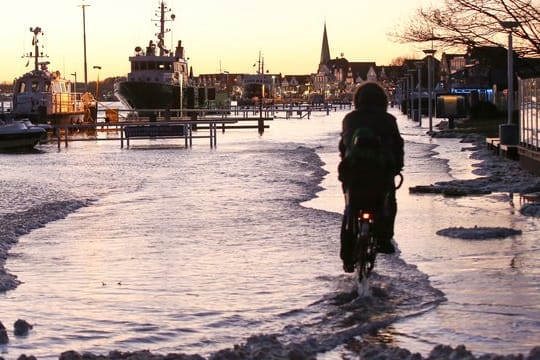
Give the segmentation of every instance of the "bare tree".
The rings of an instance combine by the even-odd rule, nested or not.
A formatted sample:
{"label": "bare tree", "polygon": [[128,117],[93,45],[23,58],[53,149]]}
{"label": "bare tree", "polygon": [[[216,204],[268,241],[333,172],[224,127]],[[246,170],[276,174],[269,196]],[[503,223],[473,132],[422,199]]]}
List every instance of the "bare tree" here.
{"label": "bare tree", "polygon": [[513,29],[514,51],[522,56],[540,56],[540,0],[445,0],[444,5],[438,8],[430,7],[417,9],[416,14],[401,28],[389,35],[401,43],[416,42],[421,43],[431,41],[436,42],[443,47],[458,48],[473,46],[506,46],[506,38],[501,36],[505,31],[501,25],[501,21],[510,21],[517,22],[518,26]]}
{"label": "bare tree", "polygon": [[389,65],[392,66],[402,66],[405,62],[407,60],[412,59],[412,57],[400,56],[398,57],[396,57],[391,60]]}

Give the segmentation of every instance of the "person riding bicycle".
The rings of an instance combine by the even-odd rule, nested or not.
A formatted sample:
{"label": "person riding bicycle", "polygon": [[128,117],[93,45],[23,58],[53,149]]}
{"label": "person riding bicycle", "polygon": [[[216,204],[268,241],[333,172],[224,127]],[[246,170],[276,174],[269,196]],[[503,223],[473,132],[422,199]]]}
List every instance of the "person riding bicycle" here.
{"label": "person riding bicycle", "polygon": [[[343,261],[343,267],[345,272],[354,272],[353,250],[354,242],[349,238],[353,236],[347,228],[347,222],[354,209],[359,209],[366,205],[366,194],[371,197],[376,204],[374,210],[377,218],[374,228],[374,235],[377,240],[377,252],[391,254],[396,251],[391,241],[394,234],[394,223],[397,212],[397,205],[395,193],[394,177],[400,173],[404,165],[404,141],[400,134],[395,117],[387,112],[388,98],[384,89],[377,82],[367,81],[357,87],[354,96],[354,105],[355,109],[347,114],[342,121],[342,131],[339,143],[340,162],[338,168],[339,179],[342,183],[342,189],[346,198],[346,205],[341,232],[341,243],[340,256]],[[386,153],[392,158],[385,172],[367,171],[358,164],[351,165],[354,161],[348,160],[349,149],[356,140],[356,134],[361,130],[370,132],[379,141],[378,154]],[[366,181],[370,176],[378,178]]]}

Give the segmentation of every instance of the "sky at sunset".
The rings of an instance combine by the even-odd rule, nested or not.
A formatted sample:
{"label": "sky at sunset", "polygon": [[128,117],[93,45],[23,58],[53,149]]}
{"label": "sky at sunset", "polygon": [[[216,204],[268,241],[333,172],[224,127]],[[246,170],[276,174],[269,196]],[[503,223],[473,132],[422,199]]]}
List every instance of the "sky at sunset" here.
{"label": "sky at sunset", "polygon": [[[181,39],[195,75],[227,71],[231,73],[250,73],[256,70],[253,66],[261,50],[266,68],[270,73],[305,74],[316,72],[320,57],[323,27],[326,21],[331,57],[344,56],[350,61],[375,61],[379,65],[386,65],[399,56],[422,57],[421,47],[393,43],[387,34],[396,29],[396,24],[408,20],[419,6],[443,0],[276,0],[272,1],[234,0],[168,0],[167,4],[177,18],[166,25],[172,30],[166,37],[166,44],[170,47]],[[98,75],[94,66],[101,66],[100,79],[112,76],[125,76],[129,71],[128,57],[134,53],[135,46],[145,47],[150,39],[154,40],[158,27],[150,20],[158,18],[154,14],[159,5],[159,0],[17,0],[3,3],[3,19],[0,25],[4,47],[0,69],[0,82],[11,82],[14,78],[31,69],[32,63],[26,68],[27,59],[21,57],[32,50],[30,27],[40,26],[45,34],[44,44],[51,70],[59,70],[68,78],[75,78],[70,74],[77,73],[77,81],[84,82],[83,32],[81,4],[90,5],[85,9],[88,81],[94,81]]]}

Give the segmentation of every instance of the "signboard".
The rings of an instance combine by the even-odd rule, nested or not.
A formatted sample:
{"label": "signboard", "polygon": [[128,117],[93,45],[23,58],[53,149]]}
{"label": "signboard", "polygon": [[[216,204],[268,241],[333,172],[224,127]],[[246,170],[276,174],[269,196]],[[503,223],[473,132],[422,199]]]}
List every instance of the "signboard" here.
{"label": "signboard", "polygon": [[466,95],[450,94],[441,94],[436,97],[436,118],[464,118],[468,116],[468,104]]}

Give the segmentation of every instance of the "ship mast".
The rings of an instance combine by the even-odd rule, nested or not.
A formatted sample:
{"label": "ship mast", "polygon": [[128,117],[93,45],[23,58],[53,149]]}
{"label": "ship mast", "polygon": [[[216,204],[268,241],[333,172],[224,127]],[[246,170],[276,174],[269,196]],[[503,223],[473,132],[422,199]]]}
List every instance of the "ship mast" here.
{"label": "ship mast", "polygon": [[169,53],[171,51],[167,49],[166,50],[164,40],[165,34],[172,30],[165,28],[165,22],[170,21],[174,21],[176,15],[172,14],[170,15],[170,19],[166,19],[166,13],[173,11],[167,8],[164,1],[161,1],[160,6],[159,13],[160,19],[152,21],[160,21],[160,31],[156,35],[158,39],[158,46],[160,50],[159,56],[163,56]]}
{"label": "ship mast", "polygon": [[22,57],[34,58],[34,70],[39,70],[39,58],[42,57],[48,57],[42,53],[40,55],[39,48],[39,34],[43,35],[42,29],[40,27],[36,27],[34,28],[30,28],[30,33],[31,31],[34,35],[32,40],[32,44],[34,47],[34,53],[30,52],[25,56]]}

